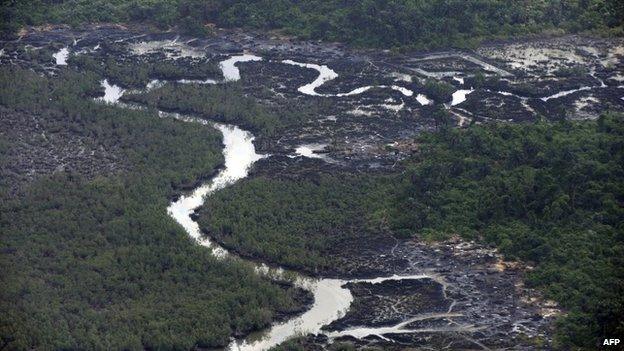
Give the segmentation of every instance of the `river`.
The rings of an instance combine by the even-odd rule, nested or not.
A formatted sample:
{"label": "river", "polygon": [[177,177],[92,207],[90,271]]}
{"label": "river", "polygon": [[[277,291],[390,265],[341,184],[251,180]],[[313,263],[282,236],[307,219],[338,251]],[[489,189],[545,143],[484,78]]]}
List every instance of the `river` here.
{"label": "river", "polygon": [[[228,346],[228,350],[267,350],[295,336],[320,333],[322,327],[340,318],[345,314],[353,300],[352,292],[343,286],[350,282],[367,282],[375,284],[390,280],[432,278],[426,275],[412,275],[403,277],[395,275],[370,279],[348,280],[311,278],[295,272],[288,272],[281,268],[270,268],[262,263],[252,262],[258,274],[289,279],[297,286],[310,291],[314,297],[314,302],[311,308],[304,313],[284,322],[274,324],[267,330],[254,333],[243,339],[234,341]],[[223,153],[225,161],[224,167],[217,175],[188,194],[182,196],[171,203],[167,209],[167,213],[182,226],[187,233],[200,245],[210,249],[215,256],[224,259],[243,259],[226,250],[202,234],[199,225],[191,217],[192,213],[210,199],[211,194],[233,184],[247,176],[250,169],[256,161],[269,156],[257,154],[254,144],[254,135],[233,125],[216,123],[189,116],[161,111],[159,115],[164,118],[174,118],[185,122],[214,127],[223,134]],[[235,81],[240,79],[240,74],[236,64],[240,62],[258,61],[262,58],[251,55],[232,56],[219,64],[223,71],[224,81]],[[103,79],[102,84],[105,90],[104,97],[97,99],[103,102],[117,104],[121,107],[128,107],[118,101],[125,91]],[[397,331],[402,325],[396,327],[376,328],[365,328],[354,333],[358,336],[374,335]],[[300,152],[305,156],[314,157],[313,153]],[[150,82],[146,90],[153,88],[155,82]],[[407,96],[412,92],[402,91]]]}
{"label": "river", "polygon": [[[449,332],[470,330],[471,326],[461,325],[439,329],[424,328],[420,329],[408,328],[409,323],[420,320],[460,316],[453,311],[454,301],[445,313],[416,315],[393,326],[375,327],[357,327],[340,331],[324,332],[322,328],[345,315],[354,299],[349,289],[344,286],[348,283],[367,283],[376,284],[391,280],[432,279],[446,289],[446,283],[439,277],[434,275],[420,274],[400,276],[394,275],[369,279],[354,279],[350,280],[314,278],[278,267],[270,268],[262,262],[249,261],[259,274],[289,280],[294,284],[311,292],[314,298],[314,304],[306,312],[283,322],[273,324],[266,330],[254,333],[242,339],[232,341],[226,349],[243,351],[252,350],[267,350],[291,338],[301,335],[323,333],[330,338],[345,336],[360,338],[375,336],[385,339],[384,334],[399,333],[425,333],[445,331]],[[224,168],[215,176],[189,193],[171,202],[166,212],[182,226],[191,238],[211,251],[217,258],[245,260],[235,254],[228,251],[202,234],[199,225],[191,218],[194,211],[210,200],[210,195],[232,185],[248,176],[250,170],[257,161],[270,156],[257,153],[254,144],[254,135],[236,126],[212,122],[202,119],[175,113],[158,112],[162,118],[173,118],[186,122],[215,128],[223,134],[223,153],[225,161]],[[327,81],[337,77],[337,74],[325,66],[283,61],[285,63],[318,70],[320,75],[315,81],[298,89],[303,94],[319,96],[348,96],[356,93],[352,92],[342,94],[324,95],[316,93],[315,89]],[[258,61],[263,58],[247,54],[229,58],[220,64],[226,82],[240,80],[240,73],[235,64],[242,62]],[[103,80],[102,84],[107,94],[99,100],[109,103],[115,103],[122,107],[127,106],[118,102],[123,90]],[[303,145],[295,152],[301,156],[323,158],[313,152],[325,147],[320,145]],[[451,105],[460,104],[472,90],[457,90]],[[401,92],[406,96],[413,96],[412,91],[396,86],[377,86],[377,88],[390,88]],[[416,97],[423,105],[431,103],[426,97],[420,95]],[[358,91],[373,88],[372,86],[355,89]],[[153,88],[154,81],[146,89]]]}

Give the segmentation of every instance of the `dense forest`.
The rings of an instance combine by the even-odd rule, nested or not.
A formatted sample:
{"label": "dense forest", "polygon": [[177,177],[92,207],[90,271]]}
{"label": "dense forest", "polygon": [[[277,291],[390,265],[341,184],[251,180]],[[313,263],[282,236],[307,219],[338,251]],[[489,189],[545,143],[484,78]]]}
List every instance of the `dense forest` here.
{"label": "dense forest", "polygon": [[624,232],[622,227],[624,192],[624,116],[606,113],[596,122],[559,122],[554,124],[539,122],[529,125],[475,125],[465,130],[444,129],[437,133],[424,134],[418,138],[419,152],[402,165],[406,168],[401,174],[361,175],[320,174],[301,179],[258,177],[241,182],[217,194],[201,213],[200,222],[210,234],[239,251],[289,266],[317,270],[332,264],[333,249],[338,243],[387,232],[401,238],[416,237],[426,240],[443,240],[455,234],[498,247],[507,258],[522,260],[536,267],[528,276],[528,285],[540,288],[569,312],[559,323],[557,342],[564,350],[574,345],[592,348],[596,336],[621,335],[624,322],[620,313],[624,294]]}
{"label": "dense forest", "polygon": [[223,27],[237,27],[282,30],[284,34],[305,38],[348,42],[357,46],[428,48],[452,46],[471,47],[483,40],[543,33],[581,32],[590,30],[606,33],[621,32],[624,19],[624,4],[619,0],[522,0],[476,0],[472,1],[456,0],[313,0],[307,1],[285,0],[98,0],[25,0],[21,1],[4,1],[0,7],[0,30],[5,37],[14,36],[18,29],[25,25],[38,25],[46,23],[65,23],[75,25],[91,22],[142,22],[165,28],[176,26],[182,31],[192,35],[205,35],[210,33],[208,22]]}
{"label": "dense forest", "polygon": [[327,256],[338,242],[351,239],[360,239],[369,235],[379,233],[382,214],[376,211],[381,210],[393,185],[390,178],[339,174],[323,174],[302,179],[284,180],[263,176],[241,181],[232,187],[213,195],[215,200],[208,203],[202,208],[199,222],[211,235],[216,237],[229,247],[234,247],[237,251],[300,270],[321,271],[334,264]]}
{"label": "dense forest", "polygon": [[[75,139],[85,138],[97,144],[97,149],[116,149],[129,166],[112,175],[87,175],[68,170],[40,176],[31,182],[22,184],[18,193],[9,193],[5,180],[11,175],[1,174],[0,205],[0,344],[13,350],[60,349],[110,350],[179,349],[220,346],[227,344],[231,335],[245,333],[267,325],[277,312],[292,311],[294,291],[273,284],[257,275],[250,266],[236,261],[218,261],[208,250],[193,243],[179,225],[165,213],[168,201],[180,186],[192,184],[222,163],[220,134],[215,130],[161,118],[151,112],[127,110],[96,103],[89,97],[99,89],[99,76],[93,73],[63,70],[55,78],[46,78],[27,70],[4,67],[0,70],[0,101],[4,120],[10,112],[40,117],[40,123],[46,123],[46,135],[41,136],[41,143],[53,141],[56,133],[71,132]],[[7,135],[2,135],[0,145],[0,164],[10,163]]]}
{"label": "dense forest", "polygon": [[240,85],[233,83],[225,85],[201,85],[168,83],[162,87],[146,93],[129,94],[123,97],[124,101],[136,102],[149,107],[164,110],[199,115],[226,123],[236,123],[244,127],[269,136],[274,134],[275,130],[283,126],[287,119],[292,119],[295,115],[285,111],[278,116],[260,105],[252,98],[244,95]]}

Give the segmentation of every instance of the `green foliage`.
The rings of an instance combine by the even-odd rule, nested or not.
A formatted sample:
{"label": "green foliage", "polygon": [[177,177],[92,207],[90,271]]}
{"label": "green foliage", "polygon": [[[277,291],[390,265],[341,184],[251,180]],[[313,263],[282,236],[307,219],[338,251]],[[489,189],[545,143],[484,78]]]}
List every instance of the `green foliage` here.
{"label": "green foliage", "polygon": [[[499,75],[493,75],[485,76],[482,72],[478,72],[472,77],[468,77],[464,80],[466,80],[467,85],[475,89],[484,88],[495,88],[499,86],[501,78]],[[524,90],[530,90],[533,88],[528,86]]]}
{"label": "green foliage", "polygon": [[618,11],[622,9],[617,0],[573,1],[530,1],[484,0],[471,1],[455,0],[418,1],[406,0],[331,1],[317,0],[302,2],[288,1],[248,0],[221,3],[222,15],[212,18],[222,25],[263,28],[279,28],[307,38],[344,41],[363,46],[430,48],[444,46],[469,47],[474,46],[482,39],[514,36],[559,28],[572,31],[600,28],[606,25],[621,25],[623,17],[618,17]]}
{"label": "green foliage", "polygon": [[356,349],[355,345],[351,343],[345,342],[341,342],[337,343],[333,343],[328,350],[333,351],[355,351]]}
{"label": "green foliage", "polygon": [[560,77],[584,77],[588,75],[589,74],[588,69],[582,66],[578,65],[576,66],[568,67],[564,67],[560,68],[554,72],[554,75]]}
{"label": "green foliage", "polygon": [[440,239],[454,234],[494,244],[508,257],[531,262],[538,268],[528,275],[528,284],[540,288],[569,311],[569,315],[561,320],[558,332],[561,347],[568,348],[572,345],[592,347],[596,337],[623,333],[621,307],[624,302],[624,232],[622,227],[624,191],[624,117],[606,114],[598,122],[521,125],[496,125],[489,127],[473,127],[465,131],[454,130],[422,137],[421,153],[408,163],[408,172],[397,200],[391,224],[397,230],[414,232],[429,238]]}
{"label": "green foliage", "polygon": [[201,209],[199,222],[202,227],[229,247],[234,247],[243,254],[256,256],[291,267],[313,271],[326,268],[333,263],[323,254],[331,251],[335,244],[364,236],[366,232],[373,234],[383,230],[384,213],[377,211],[384,202],[385,191],[390,184],[384,183],[382,178],[374,179],[362,176],[323,175],[313,179],[291,180],[281,180],[259,177],[238,183],[222,192],[214,194],[213,200],[208,203]]}
{"label": "green foliage", "polygon": [[160,60],[148,59],[151,61],[126,61],[120,64],[113,56],[105,57],[94,57],[86,55],[77,55],[71,57],[69,63],[87,72],[96,72],[102,76],[105,76],[112,83],[127,88],[144,89],[148,83],[153,79],[169,80],[188,79],[204,80],[209,78],[217,80],[222,78],[221,70],[217,64],[210,62],[206,59],[201,61],[188,61],[184,58],[180,58],[175,62]]}
{"label": "green foliage", "polygon": [[457,89],[447,82],[432,79],[428,79],[425,83],[424,87],[425,94],[439,104],[445,103],[451,101],[453,92]]}
{"label": "green foliage", "polygon": [[240,85],[236,83],[213,85],[179,84],[168,83],[162,87],[151,91],[145,94],[129,94],[123,97],[124,100],[136,102],[152,107],[164,110],[195,114],[226,123],[233,123],[237,124],[266,136],[272,136],[279,130],[300,120],[304,114],[295,113],[296,107],[282,108],[271,110],[260,105],[252,98],[245,96]]}
{"label": "green foliage", "polygon": [[303,346],[305,342],[305,338],[299,337],[301,338],[294,338],[286,341],[277,346],[274,347],[269,350],[271,351],[305,351],[305,346]]}
{"label": "green foliage", "polygon": [[43,78],[31,71],[2,67],[0,71],[0,105],[42,116],[60,128],[72,131],[77,137],[92,135],[104,148],[117,145],[131,164],[131,169],[115,176],[90,179],[71,173],[45,176],[24,188],[19,197],[10,197],[0,192],[0,304],[0,337],[10,350],[52,349],[127,350],[208,348],[227,344],[231,335],[245,333],[268,325],[276,310],[288,311],[293,305],[291,292],[278,287],[255,274],[252,268],[242,262],[217,260],[206,249],[195,244],[165,211],[168,201],[178,186],[191,182],[210,172],[222,162],[220,136],[217,131],[162,118],[148,112],[127,110],[95,103],[88,97],[97,86],[97,75],[64,71],[53,79]]}
{"label": "green foliage", "polygon": [[605,30],[609,27],[621,26],[623,22],[623,7],[620,0],[564,0],[554,1],[532,0],[525,1],[503,0],[440,0],[426,1],[404,0],[314,0],[304,1],[282,0],[117,0],[26,0],[22,1],[5,1],[0,7],[1,21],[0,29],[5,36],[13,35],[23,25],[41,24],[47,22],[77,24],[88,22],[145,22],[164,28],[176,25],[183,31],[192,35],[206,34],[205,23],[214,23],[227,27],[241,27],[267,29],[280,29],[287,33],[306,38],[348,42],[357,46],[396,47],[427,49],[438,47],[475,47],[481,40],[516,36],[555,30],[573,32],[589,30]]}
{"label": "green foliage", "polygon": [[451,116],[449,112],[446,108],[441,105],[438,105],[433,112],[433,117],[437,128],[444,128],[442,129],[450,128],[451,124]]}

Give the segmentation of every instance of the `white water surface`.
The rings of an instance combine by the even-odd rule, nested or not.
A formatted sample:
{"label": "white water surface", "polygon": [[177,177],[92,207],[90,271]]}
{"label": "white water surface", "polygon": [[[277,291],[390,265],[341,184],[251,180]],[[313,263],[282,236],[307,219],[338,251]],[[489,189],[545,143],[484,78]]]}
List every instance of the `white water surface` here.
{"label": "white water surface", "polygon": [[327,144],[305,144],[296,148],[295,152],[297,156],[312,158],[317,158],[321,159],[326,158],[324,154],[317,152],[324,150]]}
{"label": "white water surface", "polygon": [[225,60],[220,62],[220,67],[222,70],[225,81],[236,81],[240,80],[240,72],[236,65],[237,63],[242,62],[246,62],[261,61],[262,59],[261,57],[250,54],[242,54],[244,55],[233,56]]}
{"label": "white water surface", "polygon": [[475,89],[462,89],[455,91],[452,95],[452,97],[451,106],[455,106],[465,101],[466,101],[466,96],[475,91],[473,90]]}
{"label": "white water surface", "polygon": [[583,91],[592,89],[593,88],[588,86],[584,86],[582,87],[577,89],[573,89],[559,92],[555,94],[546,97],[542,97],[541,100],[545,102],[549,100],[554,99],[560,98],[580,91]]}
{"label": "white water surface", "polygon": [[[300,278],[297,285],[311,291],[314,296],[314,303],[311,309],[300,316],[285,322],[274,325],[266,332],[253,335],[243,341],[234,342],[227,349],[233,351],[264,351],[293,337],[301,335],[322,333],[321,328],[342,317],[347,311],[353,300],[350,290],[343,286],[348,283],[366,283],[377,284],[389,280],[399,280],[430,279],[430,276],[419,274],[417,275],[383,277],[370,279],[355,279],[350,281],[337,279],[320,279]],[[384,327],[366,329],[369,335],[381,335],[391,332]],[[330,332],[329,337],[335,337]]]}
{"label": "white water surface", "polygon": [[404,96],[411,97],[413,94],[412,90],[396,85],[387,86],[383,85],[375,86],[365,86],[357,88],[345,93],[329,94],[321,94],[316,92],[315,90],[327,82],[337,78],[339,75],[328,66],[308,63],[303,63],[290,60],[283,60],[282,63],[316,70],[319,74],[315,80],[298,88],[298,91],[303,94],[311,96],[336,97],[343,97],[357,95],[361,94],[373,88],[388,88],[401,92]]}
{"label": "white water surface", "polygon": [[145,91],[148,92],[154,89],[160,88],[166,84],[166,81],[162,81],[157,79],[152,79],[146,86]]}
{"label": "white water surface", "polygon": [[423,94],[418,94],[416,98],[417,101],[423,106],[429,105],[433,104],[433,101]]}
{"label": "white water surface", "polygon": [[[348,310],[353,300],[351,292],[343,286],[349,282],[378,284],[388,280],[434,279],[445,287],[444,282],[440,282],[437,278],[422,274],[402,276],[396,275],[366,279],[343,280],[339,279],[317,279],[304,276],[295,272],[287,272],[281,268],[270,268],[262,263],[251,262],[258,274],[292,280],[294,284],[311,292],[315,298],[311,308],[301,315],[280,323],[274,324],[266,330],[251,335],[241,340],[233,340],[227,350],[254,351],[267,350],[291,338],[301,335],[322,333],[321,328],[342,317]],[[238,259],[242,259],[224,249],[202,234],[198,224],[190,216],[206,201],[210,201],[210,195],[246,177],[255,162],[267,156],[258,154],[253,144],[254,135],[235,126],[210,122],[205,120],[175,113],[158,112],[162,118],[174,118],[185,122],[214,127],[223,134],[223,153],[225,161],[224,168],[213,178],[198,187],[190,193],[172,201],[167,209],[167,213],[182,226],[191,238],[200,245],[210,249],[216,257],[223,258],[228,256]],[[356,328],[329,334],[330,337],[345,335],[360,337],[371,335],[383,335],[399,329],[405,333],[416,333],[428,331],[423,329],[409,330],[401,329],[410,321],[404,321],[393,327],[369,328]],[[257,61],[262,58],[252,55],[234,56],[222,62],[221,66],[226,81],[241,79],[236,65],[237,62]],[[101,82],[106,92],[103,101],[123,105],[118,102],[124,91],[119,87],[110,84],[105,80]],[[296,152],[299,156],[325,158],[325,155],[316,153],[324,148],[326,144],[306,144],[297,148]],[[413,95],[410,90],[396,86],[390,86],[406,96]],[[162,83],[157,80],[152,80],[146,88],[151,90]],[[449,316],[418,316],[413,318],[436,318],[451,317],[449,308]],[[362,87],[357,91],[365,91],[373,87]]]}
{"label": "white water surface", "polygon": [[66,46],[57,52],[52,55],[55,60],[57,66],[58,65],[67,65],[67,60],[69,56],[69,50]]}
{"label": "white water surface", "polygon": [[177,80],[178,83],[185,84],[202,84],[200,85],[208,84],[210,85],[219,83],[218,82],[218,81],[209,78],[209,79],[202,80],[196,79],[181,79]]}
{"label": "white water surface", "polygon": [[[216,124],[214,125],[223,135],[225,167],[210,181],[195,189],[190,195],[182,196],[176,201],[171,203],[167,210],[170,216],[176,220],[198,244],[212,249],[215,256],[220,257],[227,255],[226,250],[213,244],[209,238],[203,236],[197,223],[191,219],[191,213],[202,205],[206,196],[247,176],[249,169],[254,162],[264,157],[256,153],[253,143],[254,138],[250,133],[235,126]],[[202,124],[208,124],[208,122],[198,119],[187,118],[178,114],[168,114],[176,118],[190,122],[198,122]],[[161,112],[161,116],[168,115]]]}
{"label": "white water surface", "polygon": [[[322,327],[344,316],[353,301],[352,293],[344,286],[348,282],[377,284],[389,280],[400,280],[433,278],[422,274],[403,276],[396,275],[366,279],[343,280],[339,279],[316,279],[307,277],[291,271],[290,277],[295,277],[293,282],[298,286],[310,291],[314,297],[314,302],[311,308],[301,315],[281,323],[274,324],[267,330],[255,333],[242,340],[235,340],[228,346],[228,350],[245,351],[260,351],[267,350],[295,336],[311,333],[320,333]],[[246,177],[253,164],[265,156],[257,154],[253,142],[254,138],[251,133],[234,126],[215,123],[214,127],[221,131],[223,135],[225,166],[213,179],[198,187],[190,194],[173,201],[167,209],[168,214],[181,225],[198,244],[211,249],[214,256],[222,258],[231,254],[202,234],[198,224],[191,218],[191,214],[205,202],[209,200],[211,194]],[[283,268],[269,268],[263,264],[254,263],[257,273],[272,276],[287,277]],[[211,122],[178,114],[160,112],[161,117],[169,116],[183,121],[211,125]],[[371,328],[371,333],[384,334],[386,329]],[[299,150],[304,154],[308,151]]]}

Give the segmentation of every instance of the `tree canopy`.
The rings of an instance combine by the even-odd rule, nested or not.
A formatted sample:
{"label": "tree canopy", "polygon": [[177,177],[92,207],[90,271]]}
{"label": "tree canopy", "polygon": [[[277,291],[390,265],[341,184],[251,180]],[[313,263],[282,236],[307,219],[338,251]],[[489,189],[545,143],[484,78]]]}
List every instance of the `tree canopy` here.
{"label": "tree canopy", "polygon": [[619,0],[558,0],[554,1],[534,0],[469,0],[311,0],[307,1],[287,0],[122,0],[26,0],[4,2],[0,7],[3,20],[0,28],[6,37],[22,26],[49,23],[66,23],[76,25],[89,22],[136,22],[149,23],[165,28],[177,25],[181,31],[194,35],[203,35],[210,33],[205,24],[213,23],[223,27],[237,27],[282,30],[286,33],[304,38],[348,42],[358,46],[428,48],[452,46],[460,47],[473,46],[482,40],[548,32],[553,33],[576,32],[591,30],[614,32],[611,28],[620,33],[624,14],[624,7]]}

